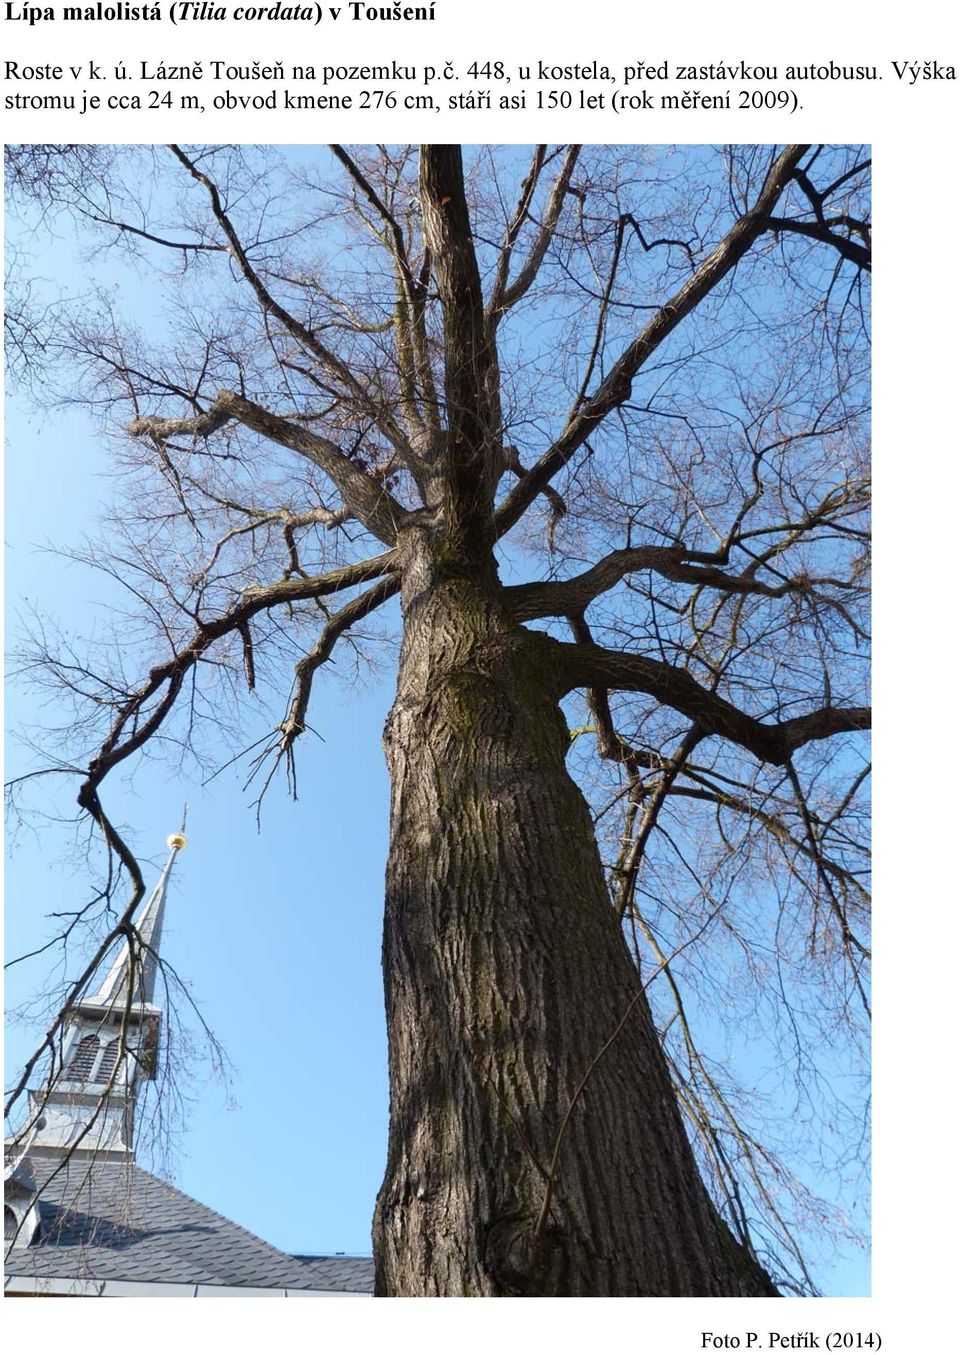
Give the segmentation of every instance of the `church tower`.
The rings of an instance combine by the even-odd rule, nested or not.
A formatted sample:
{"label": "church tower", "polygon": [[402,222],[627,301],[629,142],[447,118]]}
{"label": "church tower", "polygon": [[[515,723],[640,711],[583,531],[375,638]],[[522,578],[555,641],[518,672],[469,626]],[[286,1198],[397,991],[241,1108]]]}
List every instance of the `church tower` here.
{"label": "church tower", "polygon": [[66,1159],[133,1160],[135,1106],[140,1084],[156,1077],[163,1012],[154,1000],[168,882],[176,856],[187,844],[182,831],[167,838],[168,856],[156,886],[136,914],[129,943],[124,945],[96,992],[81,996],[67,1015],[61,1039],[61,1054],[43,1088],[30,1089],[28,1118],[5,1167],[5,1239],[23,1245],[35,1234],[38,1221],[36,1205],[37,1178],[55,1172]]}
{"label": "church tower", "polygon": [[156,1078],[161,1030],[162,1011],[155,1001],[161,937],[168,884],[176,856],[187,844],[182,832],[167,838],[168,856],[157,884],[136,915],[129,944],[124,945],[96,993],[80,997],[69,1014],[63,1036],[62,1057],[51,1084],[30,1093],[31,1156],[37,1159],[68,1154],[126,1157],[134,1152],[134,1122],[137,1094],[142,1083]]}
{"label": "church tower", "polygon": [[290,1255],[276,1248],[146,1170],[136,1161],[135,1136],[138,1091],[157,1076],[161,1041],[160,947],[167,890],[174,862],[187,839],[179,832],[167,839],[169,854],[158,882],[134,918],[132,933],[97,989],[80,997],[66,1015],[60,1056],[44,1086],[30,1090],[27,1124],[8,1145],[5,1172],[5,1296],[179,1297],[367,1295],[374,1289],[371,1258]]}

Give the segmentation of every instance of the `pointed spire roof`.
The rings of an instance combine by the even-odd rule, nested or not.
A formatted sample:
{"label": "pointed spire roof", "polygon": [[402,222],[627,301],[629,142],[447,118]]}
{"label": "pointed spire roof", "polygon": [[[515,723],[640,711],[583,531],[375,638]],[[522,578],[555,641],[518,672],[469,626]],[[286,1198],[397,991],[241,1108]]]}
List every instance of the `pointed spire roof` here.
{"label": "pointed spire roof", "polygon": [[97,991],[76,1001],[65,1018],[63,1059],[54,1082],[30,1091],[30,1105],[37,1131],[31,1141],[31,1154],[46,1157],[78,1153],[88,1157],[129,1159],[134,1152],[134,1122],[139,1084],[156,1078],[163,1012],[154,1002],[163,921],[168,884],[176,855],[187,843],[182,830],[166,839],[169,853],[157,884],[132,921],[136,934],[132,947],[125,943]]}
{"label": "pointed spire roof", "polygon": [[[142,905],[134,920],[134,926],[141,942],[136,949],[136,971],[132,1000],[136,1004],[153,1004],[155,992],[159,953],[168,884],[174,861],[178,853],[188,842],[182,831],[170,835],[167,840],[169,855],[154,890]],[[108,1007],[127,1000],[129,985],[130,947],[125,945],[121,950],[97,992],[84,1000],[84,1005]]]}

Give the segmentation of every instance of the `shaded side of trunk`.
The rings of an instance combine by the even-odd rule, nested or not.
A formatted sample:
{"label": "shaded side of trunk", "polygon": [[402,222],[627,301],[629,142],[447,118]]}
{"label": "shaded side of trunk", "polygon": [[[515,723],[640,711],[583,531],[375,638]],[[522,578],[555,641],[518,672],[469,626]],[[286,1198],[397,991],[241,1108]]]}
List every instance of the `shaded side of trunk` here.
{"label": "shaded side of trunk", "polygon": [[[700,1182],[638,976],[610,908],[587,805],[564,767],[569,735],[554,694],[548,643],[514,625],[500,606],[498,584],[443,573],[425,553],[405,577],[404,640],[397,697],[384,736],[393,789],[384,945],[391,1093],[388,1164],[375,1215],[376,1290],[379,1295],[772,1295],[774,1286],[719,1219]],[[569,1112],[585,1073],[620,1024],[620,1029]]]}

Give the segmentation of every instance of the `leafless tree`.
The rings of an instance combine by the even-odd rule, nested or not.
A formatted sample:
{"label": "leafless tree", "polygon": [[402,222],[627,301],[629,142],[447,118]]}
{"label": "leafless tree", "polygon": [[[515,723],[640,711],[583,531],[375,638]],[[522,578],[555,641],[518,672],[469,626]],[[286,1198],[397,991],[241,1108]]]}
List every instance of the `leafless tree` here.
{"label": "leafless tree", "polygon": [[163,322],[135,329],[107,291],[59,307],[41,349],[49,387],[98,413],[136,490],[89,561],[121,581],[136,604],[112,653],[79,654],[45,633],[26,664],[71,711],[57,754],[132,893],[108,941],[120,937],[143,891],[140,869],[104,799],[116,769],[156,748],[208,757],[203,733],[233,712],[242,749],[246,692],[289,691],[252,753],[261,794],[279,768],[296,794],[295,754],[320,668],[346,645],[365,652],[393,633],[388,599],[401,599],[397,694],[384,739],[393,790],[383,950],[392,1100],[388,1160],[373,1225],[379,1295],[758,1295],[815,1291],[800,1239],[832,1225],[823,1205],[789,1171],[772,1112],[711,1053],[701,1029],[724,1022],[772,1040],[797,1091],[791,1123],[813,1138],[828,1119],[851,1155],[863,1137],[856,1100],[822,1083],[818,1052],[827,1043],[859,1055],[868,1008],[869,912],[865,863],[868,433],[869,160],[862,147],[495,149],[341,147],[293,157],[230,147],[158,148],[12,147],[9,183],[34,213],[73,214],[94,250],[127,251],[165,305]]}

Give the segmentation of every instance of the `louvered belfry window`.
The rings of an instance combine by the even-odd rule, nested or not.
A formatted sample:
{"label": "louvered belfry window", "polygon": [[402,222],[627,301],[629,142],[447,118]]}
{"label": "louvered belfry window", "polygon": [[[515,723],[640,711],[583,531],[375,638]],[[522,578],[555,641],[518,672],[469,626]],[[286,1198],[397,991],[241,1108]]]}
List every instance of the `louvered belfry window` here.
{"label": "louvered belfry window", "polygon": [[84,1037],[77,1046],[73,1056],[64,1074],[67,1079],[73,1081],[84,1081],[88,1079],[95,1063],[100,1046],[99,1037],[95,1034],[91,1034]]}
{"label": "louvered belfry window", "polygon": [[110,1042],[104,1049],[96,1074],[95,1081],[100,1084],[107,1084],[110,1080],[115,1068],[120,1043],[119,1036]]}

